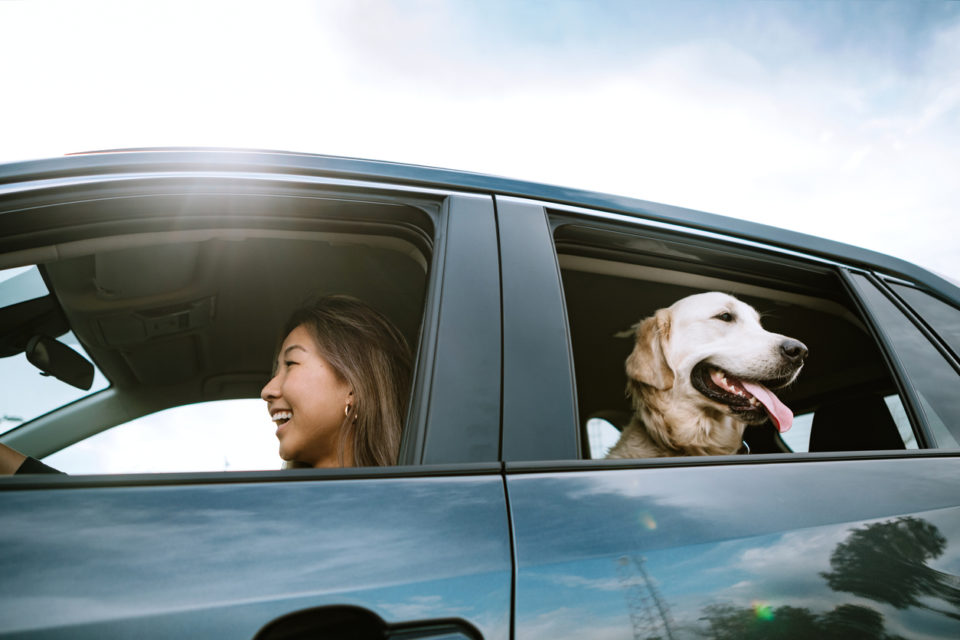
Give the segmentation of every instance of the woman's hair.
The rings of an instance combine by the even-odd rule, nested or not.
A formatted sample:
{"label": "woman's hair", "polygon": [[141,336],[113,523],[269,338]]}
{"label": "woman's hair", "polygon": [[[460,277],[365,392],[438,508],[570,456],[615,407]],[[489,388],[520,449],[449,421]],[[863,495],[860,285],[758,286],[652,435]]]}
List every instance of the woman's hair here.
{"label": "woman's hair", "polygon": [[412,371],[412,356],[405,337],[385,316],[360,300],[345,295],[332,295],[317,299],[293,312],[285,327],[283,337],[301,325],[309,330],[321,352],[340,380],[353,388],[353,404],[350,416],[345,418],[340,441],[340,455],[342,461],[345,439],[352,438],[353,462],[356,466],[379,466],[395,464],[398,456],[403,420],[406,414]]}

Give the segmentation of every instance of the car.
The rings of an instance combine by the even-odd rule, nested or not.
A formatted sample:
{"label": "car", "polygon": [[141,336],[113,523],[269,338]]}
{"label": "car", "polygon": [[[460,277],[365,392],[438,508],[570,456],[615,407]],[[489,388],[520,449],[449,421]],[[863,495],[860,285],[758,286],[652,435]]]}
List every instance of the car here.
{"label": "car", "polygon": [[[69,475],[19,475],[0,479],[0,638],[310,637],[421,638],[959,637],[960,630],[960,287],[906,261],[832,241],[722,216],[611,195],[434,168],[308,154],[222,149],[144,149],[79,154],[0,166],[0,369],[4,377],[2,442],[62,469]],[[623,362],[633,345],[616,334],[681,297],[712,289],[731,293],[762,311],[766,329],[802,340],[811,354],[797,382],[780,395],[796,415],[793,430],[781,436],[770,424],[747,429],[748,455],[606,460],[606,449],[630,416]],[[393,320],[414,347],[415,371],[397,466],[282,470],[269,427],[262,430],[268,461],[208,466],[190,456],[205,441],[230,447],[248,438],[231,406],[270,425],[260,398],[287,314],[308,296],[340,292],[366,301]],[[154,441],[121,434],[172,410],[178,417],[155,424]],[[120,465],[84,466],[84,456]],[[213,453],[216,464],[237,453]]]}

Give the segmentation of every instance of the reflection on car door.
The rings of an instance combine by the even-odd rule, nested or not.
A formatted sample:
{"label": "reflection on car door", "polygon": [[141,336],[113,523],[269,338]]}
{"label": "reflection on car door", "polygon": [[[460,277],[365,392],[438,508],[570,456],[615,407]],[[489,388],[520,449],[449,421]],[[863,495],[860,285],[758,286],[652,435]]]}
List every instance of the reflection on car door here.
{"label": "reflection on car door", "polygon": [[[291,612],[329,605],[350,605],[368,610],[389,624],[459,618],[488,638],[508,638],[511,579],[511,558],[502,480],[496,464],[471,475],[424,478],[393,469],[387,473],[351,471],[333,472],[325,479],[308,470],[296,482],[289,472],[277,472],[272,483],[265,475],[241,474],[227,482],[222,475],[196,476],[194,483],[173,475],[178,484],[139,486],[129,480],[112,486],[78,486],[78,479],[34,480],[35,490],[0,491],[0,536],[4,578],[0,583],[0,637],[141,638],[206,637],[252,638],[263,626]],[[43,482],[72,483],[73,487],[43,488]]]}
{"label": "reflection on car door", "polygon": [[593,638],[637,638],[852,637],[960,637],[960,496],[960,467],[950,458],[932,456],[909,459],[809,461],[671,467],[669,462],[640,469],[610,468],[548,473],[508,464],[508,492],[516,538],[516,637],[583,638],[585,628]]}

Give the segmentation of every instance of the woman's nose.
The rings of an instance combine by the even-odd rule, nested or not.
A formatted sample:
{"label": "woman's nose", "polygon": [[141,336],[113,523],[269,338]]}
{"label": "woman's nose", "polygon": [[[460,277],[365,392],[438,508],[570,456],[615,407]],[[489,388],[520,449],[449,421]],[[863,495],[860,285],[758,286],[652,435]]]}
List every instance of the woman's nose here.
{"label": "woman's nose", "polygon": [[262,388],[260,396],[265,402],[279,397],[279,389],[278,376],[275,376]]}

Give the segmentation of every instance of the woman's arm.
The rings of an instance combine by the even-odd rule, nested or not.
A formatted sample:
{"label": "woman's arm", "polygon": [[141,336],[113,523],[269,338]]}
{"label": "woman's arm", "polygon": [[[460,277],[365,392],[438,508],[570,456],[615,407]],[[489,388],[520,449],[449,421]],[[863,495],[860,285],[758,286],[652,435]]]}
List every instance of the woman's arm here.
{"label": "woman's arm", "polygon": [[25,455],[5,445],[0,444],[0,475],[14,475],[26,459]]}

